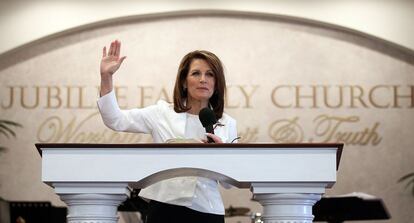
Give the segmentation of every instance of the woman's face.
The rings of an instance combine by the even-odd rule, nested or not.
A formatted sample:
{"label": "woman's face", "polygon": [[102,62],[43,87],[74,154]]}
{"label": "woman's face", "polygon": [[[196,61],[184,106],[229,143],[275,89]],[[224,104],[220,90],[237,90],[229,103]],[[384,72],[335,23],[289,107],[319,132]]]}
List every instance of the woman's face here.
{"label": "woman's face", "polygon": [[187,88],[188,96],[190,100],[195,100],[199,101],[206,102],[210,99],[214,92],[215,86],[215,76],[212,70],[206,61],[202,59],[195,59],[191,61],[189,72],[186,78],[185,87]]}

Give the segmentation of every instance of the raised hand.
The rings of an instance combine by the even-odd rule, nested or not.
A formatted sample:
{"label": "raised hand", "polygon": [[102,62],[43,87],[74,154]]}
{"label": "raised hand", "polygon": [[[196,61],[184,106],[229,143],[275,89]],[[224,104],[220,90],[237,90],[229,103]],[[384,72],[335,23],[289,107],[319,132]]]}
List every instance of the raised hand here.
{"label": "raised hand", "polygon": [[105,46],[103,49],[103,54],[100,66],[100,70],[101,76],[107,76],[105,77],[111,76],[117,71],[122,63],[126,57],[127,56],[120,57],[121,43],[120,41],[116,40],[112,42],[111,42],[108,54]]}
{"label": "raised hand", "polygon": [[103,49],[103,54],[100,66],[101,81],[100,90],[100,95],[103,96],[107,94],[112,91],[113,87],[112,79],[112,75],[117,71],[122,63],[126,57],[125,56],[121,57],[120,56],[121,43],[117,40],[116,40],[111,43],[108,54],[105,46]]}

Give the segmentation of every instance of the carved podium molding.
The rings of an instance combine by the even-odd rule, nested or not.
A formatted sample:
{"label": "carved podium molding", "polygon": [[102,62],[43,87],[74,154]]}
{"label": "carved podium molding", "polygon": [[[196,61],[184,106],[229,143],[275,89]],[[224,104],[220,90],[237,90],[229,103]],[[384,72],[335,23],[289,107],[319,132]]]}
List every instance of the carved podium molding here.
{"label": "carved podium molding", "polygon": [[326,188],[331,188],[336,181],[336,175],[343,146],[342,144],[303,144],[35,144],[42,157],[42,181],[51,186],[60,197],[68,206],[68,223],[114,223],[118,221],[117,212],[117,206],[129,196],[131,188],[142,188],[164,179],[181,176],[200,176],[223,181],[240,188],[250,188],[256,200],[263,204],[263,220],[267,223],[309,223],[313,221],[312,207],[321,197]]}

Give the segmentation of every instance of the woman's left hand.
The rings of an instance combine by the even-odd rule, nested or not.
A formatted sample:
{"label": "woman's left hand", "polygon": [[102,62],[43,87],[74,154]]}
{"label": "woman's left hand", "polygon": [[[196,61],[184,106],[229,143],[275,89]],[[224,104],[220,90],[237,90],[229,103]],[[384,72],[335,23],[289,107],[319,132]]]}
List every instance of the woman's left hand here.
{"label": "woman's left hand", "polygon": [[[215,143],[223,143],[223,142],[220,137],[211,133],[206,133],[206,136],[211,138],[214,142]],[[201,140],[205,143],[207,143],[207,140]]]}

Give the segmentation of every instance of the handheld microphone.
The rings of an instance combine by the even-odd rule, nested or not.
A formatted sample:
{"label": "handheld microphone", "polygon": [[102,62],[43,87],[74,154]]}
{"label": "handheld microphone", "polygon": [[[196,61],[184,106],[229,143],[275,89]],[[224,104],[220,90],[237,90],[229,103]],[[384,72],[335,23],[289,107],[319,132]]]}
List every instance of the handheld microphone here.
{"label": "handheld microphone", "polygon": [[[217,120],[215,114],[210,108],[206,107],[207,108],[203,108],[199,113],[199,118],[203,126],[206,130],[207,133],[210,133],[214,134],[214,127],[213,127],[217,122]],[[214,143],[214,140],[209,137],[207,137],[208,141],[208,143]]]}

